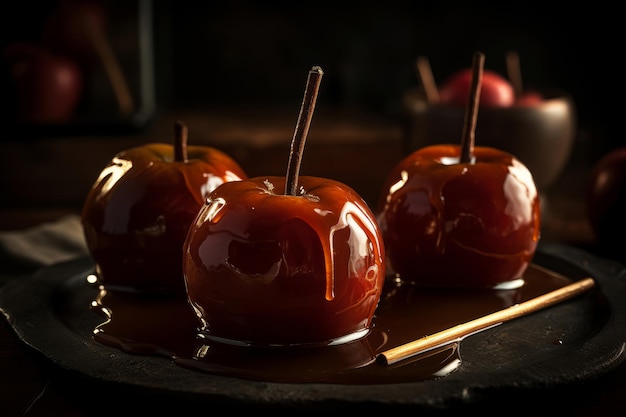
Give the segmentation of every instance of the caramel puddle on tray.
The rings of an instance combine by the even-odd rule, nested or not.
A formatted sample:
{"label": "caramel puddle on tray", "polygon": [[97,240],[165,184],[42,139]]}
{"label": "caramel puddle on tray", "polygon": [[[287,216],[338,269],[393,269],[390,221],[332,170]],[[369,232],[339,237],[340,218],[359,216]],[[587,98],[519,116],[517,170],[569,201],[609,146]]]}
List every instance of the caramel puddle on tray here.
{"label": "caramel puddle on tray", "polygon": [[376,355],[388,349],[547,293],[571,283],[568,278],[532,264],[524,275],[524,286],[510,290],[463,292],[427,290],[408,284],[398,284],[389,279],[385,285],[370,333],[360,340],[336,346],[297,348],[279,348],[261,349],[226,345],[201,339],[197,335],[198,321],[185,298],[164,298],[124,292],[114,292],[100,289],[91,309],[107,319],[93,330],[94,340],[132,354],[160,356],[173,360],[177,365],[202,372],[255,380],[292,383],[317,382],[344,384],[381,384],[424,381],[443,377],[455,371],[461,364],[459,345],[455,344],[429,351],[392,366],[383,366],[375,362]]}

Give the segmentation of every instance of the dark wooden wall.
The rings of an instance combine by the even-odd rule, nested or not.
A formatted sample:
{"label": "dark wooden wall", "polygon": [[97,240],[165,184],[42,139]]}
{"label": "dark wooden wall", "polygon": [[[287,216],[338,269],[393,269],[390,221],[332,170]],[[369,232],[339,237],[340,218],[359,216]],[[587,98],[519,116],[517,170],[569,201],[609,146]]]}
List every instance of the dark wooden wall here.
{"label": "dark wooden wall", "polygon": [[[212,104],[255,103],[299,103],[306,73],[311,66],[320,65],[326,72],[319,100],[342,106],[371,109],[386,115],[395,115],[401,93],[417,83],[414,68],[415,57],[423,54],[430,59],[436,79],[440,82],[452,72],[471,63],[471,54],[478,49],[486,53],[486,68],[505,72],[505,52],[515,49],[520,53],[526,86],[554,86],[572,94],[578,107],[581,127],[607,131],[607,141],[621,145],[621,109],[611,103],[624,97],[623,75],[619,61],[622,45],[618,11],[600,4],[550,6],[544,2],[505,2],[487,6],[478,2],[386,1],[339,2],[322,0],[314,2],[235,1],[145,0],[152,7],[156,96],[161,109]],[[2,43],[21,37],[35,36],[42,20],[56,6],[52,0],[36,0],[4,4],[0,20]],[[133,10],[135,2],[116,0],[100,0],[115,7]]]}

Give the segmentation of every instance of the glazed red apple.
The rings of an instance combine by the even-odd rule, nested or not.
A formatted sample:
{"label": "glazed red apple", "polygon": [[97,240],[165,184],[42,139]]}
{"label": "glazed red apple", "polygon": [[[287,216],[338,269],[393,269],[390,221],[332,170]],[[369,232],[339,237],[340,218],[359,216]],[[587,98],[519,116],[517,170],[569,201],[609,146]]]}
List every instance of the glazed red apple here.
{"label": "glazed red apple", "polygon": [[7,46],[4,51],[4,58],[10,67],[9,71],[15,99],[16,116],[18,120],[30,123],[64,123],[70,121],[74,115],[82,97],[84,85],[84,79],[82,70],[76,62],[68,57],[51,52],[39,45],[29,42],[19,42]]}
{"label": "glazed red apple", "polygon": [[187,146],[187,127],[180,122],[176,122],[175,144],[151,143],[123,151],[113,157],[92,186],[83,207],[82,222],[88,248],[95,262],[98,279],[106,288],[133,290],[149,293],[185,293],[182,271],[182,247],[189,228],[209,193],[222,183],[246,178],[244,171],[231,157],[216,148],[205,146]]}
{"label": "glazed red apple", "polygon": [[493,287],[519,278],[532,260],[539,237],[540,206],[539,199],[531,174],[525,166],[512,155],[494,148],[476,147],[474,151],[475,159],[469,163],[459,163],[460,145],[444,144],[422,148],[409,155],[395,167],[386,182],[382,213],[379,220],[391,268],[404,279],[429,286],[478,287]]}
{"label": "glazed red apple", "polygon": [[382,289],[384,274],[382,240],[378,232],[374,216],[360,197],[345,185],[329,179],[301,176],[299,184],[301,193],[295,196],[283,194],[285,177],[258,177],[239,182],[224,183],[211,194],[191,230],[185,246],[184,273],[190,302],[203,322],[203,330],[211,337],[257,345],[323,344],[362,336],[367,332]]}
{"label": "glazed red apple", "polygon": [[589,183],[587,187],[587,216],[592,230],[599,245],[606,248],[610,253],[624,259],[624,244],[621,243],[626,230],[624,218],[626,207],[626,147],[617,147],[607,153],[595,163],[589,177]]}
{"label": "glazed red apple", "polygon": [[511,154],[495,148],[474,146],[473,139],[482,64],[479,53],[476,58],[473,88],[474,100],[469,100],[474,106],[466,111],[473,116],[465,118],[470,122],[465,128],[462,146],[451,144],[432,145],[417,150],[405,157],[391,172],[385,182],[378,211],[378,220],[384,240],[390,268],[404,280],[431,287],[488,288],[519,285],[524,271],[532,260],[540,237],[540,199],[532,176],[528,168]]}
{"label": "glazed red apple", "polygon": [[[374,215],[362,198],[347,185],[330,179],[298,175],[304,139],[296,133],[294,143],[300,140],[301,146],[293,145],[287,177],[257,177],[237,182],[224,183],[211,193],[192,226],[184,246],[184,273],[189,300],[201,323],[200,333],[203,337],[240,344],[259,346],[324,345],[346,342],[365,336],[370,328],[374,312],[378,304],[385,276],[384,248]],[[321,78],[322,70],[315,66],[310,72],[306,98],[310,93],[312,84]]]}
{"label": "glazed red apple", "polygon": [[[480,96],[480,106],[487,107],[508,107],[513,105],[515,101],[515,95],[513,87],[509,81],[494,71],[484,70],[483,73],[482,86]],[[442,85],[439,90],[439,98],[441,103],[459,106],[465,106],[469,97],[472,77],[472,68],[465,68],[458,71],[448,78]]]}

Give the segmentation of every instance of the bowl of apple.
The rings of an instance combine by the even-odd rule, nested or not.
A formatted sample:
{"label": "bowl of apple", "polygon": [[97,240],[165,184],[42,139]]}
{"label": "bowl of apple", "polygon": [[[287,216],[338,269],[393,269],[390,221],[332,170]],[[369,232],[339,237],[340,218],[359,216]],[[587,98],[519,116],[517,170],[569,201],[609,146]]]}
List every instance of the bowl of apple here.
{"label": "bowl of apple", "polygon": [[[542,195],[555,182],[568,162],[574,143],[577,126],[577,119],[575,103],[569,94],[558,89],[526,89],[522,87],[517,55],[512,53],[507,56],[508,77],[488,69],[484,69],[480,101],[480,113],[476,126],[476,135],[480,137],[481,145],[499,148],[517,156],[530,170]],[[471,74],[471,68],[459,69],[437,87],[426,58],[420,57],[417,61],[417,70],[422,84],[406,91],[402,98],[406,151],[410,152],[424,146],[448,142],[457,135],[464,123],[464,108],[467,103]]]}

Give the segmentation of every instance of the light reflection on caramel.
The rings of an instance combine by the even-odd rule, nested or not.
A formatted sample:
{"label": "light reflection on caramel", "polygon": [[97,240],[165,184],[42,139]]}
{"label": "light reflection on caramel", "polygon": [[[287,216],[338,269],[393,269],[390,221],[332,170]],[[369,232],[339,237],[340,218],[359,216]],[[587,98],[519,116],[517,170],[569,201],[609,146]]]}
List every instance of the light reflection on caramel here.
{"label": "light reflection on caramel", "polygon": [[185,297],[154,297],[136,293],[107,290],[102,286],[92,305],[92,310],[106,319],[93,330],[94,340],[130,353],[165,357],[182,367],[202,372],[254,380],[293,383],[316,382],[346,384],[368,384],[414,382],[441,378],[451,374],[462,366],[461,351],[462,341],[434,349],[392,366],[382,366],[375,361],[376,355],[385,350],[538,296],[571,283],[570,279],[539,266],[531,265],[524,277],[524,286],[508,290],[483,290],[474,292],[429,290],[397,280],[388,279],[368,335],[358,340],[333,346],[264,349],[229,345],[198,337],[199,322]]}

